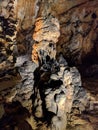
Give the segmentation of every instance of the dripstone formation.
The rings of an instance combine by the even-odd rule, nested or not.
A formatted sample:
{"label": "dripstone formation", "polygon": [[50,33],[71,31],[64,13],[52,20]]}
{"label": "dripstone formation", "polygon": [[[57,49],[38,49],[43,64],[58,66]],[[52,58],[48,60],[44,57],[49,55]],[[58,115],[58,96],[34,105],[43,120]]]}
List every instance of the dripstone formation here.
{"label": "dripstone formation", "polygon": [[80,0],[76,1],[60,0],[23,0],[19,1],[15,0],[0,0],[0,130],[84,130],[84,128],[87,130],[98,130],[98,62],[98,47],[97,43],[98,37],[97,33],[98,31],[98,0]]}

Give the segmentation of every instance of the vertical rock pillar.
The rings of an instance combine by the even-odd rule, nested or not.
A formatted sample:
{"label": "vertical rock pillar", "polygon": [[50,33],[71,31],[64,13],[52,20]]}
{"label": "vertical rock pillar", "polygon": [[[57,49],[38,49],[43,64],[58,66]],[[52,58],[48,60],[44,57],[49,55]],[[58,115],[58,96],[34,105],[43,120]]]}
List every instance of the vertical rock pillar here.
{"label": "vertical rock pillar", "polygon": [[[80,86],[81,85],[81,81],[80,76],[76,68],[75,67],[69,68],[66,61],[61,53],[58,58],[57,60],[56,57],[56,44],[60,35],[60,33],[59,29],[60,29],[58,20],[52,16],[50,15],[45,17],[41,17],[36,20],[35,26],[35,30],[33,36],[34,41],[35,39],[35,43],[33,44],[32,53],[32,61],[36,63],[34,64],[39,64],[40,66],[39,68],[35,70],[35,74],[34,75],[35,79],[34,90],[34,94],[32,95],[33,107],[33,113],[35,117],[39,120],[47,122],[47,129],[52,130],[64,130],[66,129],[67,119],[67,113],[70,113],[71,110],[74,97],[74,90],[76,86]],[[74,78],[77,79],[75,82]]]}

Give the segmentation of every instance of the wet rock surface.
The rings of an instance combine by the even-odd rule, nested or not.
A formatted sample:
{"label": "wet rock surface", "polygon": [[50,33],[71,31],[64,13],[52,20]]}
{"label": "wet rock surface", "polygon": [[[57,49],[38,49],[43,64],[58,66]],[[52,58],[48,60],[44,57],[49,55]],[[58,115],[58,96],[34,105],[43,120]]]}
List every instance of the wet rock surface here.
{"label": "wet rock surface", "polygon": [[97,43],[98,39],[98,0],[80,0],[76,1],[76,0],[71,1],[67,0],[35,0],[31,1],[21,0],[20,2],[16,0],[1,0],[0,3],[0,129],[3,130],[71,130],[84,130],[84,128],[87,130],[98,130],[98,62],[98,47]]}

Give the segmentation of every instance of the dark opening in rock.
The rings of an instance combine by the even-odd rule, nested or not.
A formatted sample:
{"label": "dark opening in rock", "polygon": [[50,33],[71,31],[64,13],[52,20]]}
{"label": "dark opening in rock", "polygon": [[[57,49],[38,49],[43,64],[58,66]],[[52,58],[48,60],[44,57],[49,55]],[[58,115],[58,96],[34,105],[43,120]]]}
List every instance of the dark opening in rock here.
{"label": "dark opening in rock", "polygon": [[96,19],[97,17],[96,13],[93,13],[92,16],[93,19]]}

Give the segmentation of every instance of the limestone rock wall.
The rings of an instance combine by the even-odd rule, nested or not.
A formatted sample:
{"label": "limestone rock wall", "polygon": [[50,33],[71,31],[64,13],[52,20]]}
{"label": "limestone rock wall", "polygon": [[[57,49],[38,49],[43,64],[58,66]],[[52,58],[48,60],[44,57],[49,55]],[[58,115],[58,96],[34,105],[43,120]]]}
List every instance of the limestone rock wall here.
{"label": "limestone rock wall", "polygon": [[[78,65],[79,64],[82,62],[83,63],[85,58],[89,57],[89,55],[92,55],[96,57],[97,59],[97,53],[98,53],[96,49],[97,47],[96,41],[97,37],[97,33],[98,29],[97,30],[98,22],[97,24],[98,18],[97,19],[98,13],[97,12],[98,8],[97,9],[98,2],[96,1],[97,2],[91,1],[87,1],[77,5],[76,7],[74,6],[70,9],[69,10],[64,12],[60,15],[61,31],[61,40],[60,38],[61,48],[58,43],[58,50],[63,49],[63,53],[64,53],[67,59],[68,56],[68,60],[70,58],[74,64],[74,61],[76,61]],[[63,18],[61,17],[63,14]],[[90,61],[92,62],[89,58]]]}
{"label": "limestone rock wall", "polygon": [[51,0],[20,0],[1,0],[0,3],[0,119],[0,130],[23,129],[33,130],[31,129],[40,130],[79,130],[77,129],[84,130],[84,128],[88,130],[97,130],[98,126],[97,116],[98,112],[98,54],[98,46],[97,42],[98,38],[98,1],[96,0]]}
{"label": "limestone rock wall", "polygon": [[16,41],[17,29],[17,21],[18,20],[14,19],[15,11],[14,13],[15,7],[15,2],[13,1],[0,1],[0,51],[1,49],[0,54],[0,68],[1,72],[3,69],[3,71],[11,68],[10,67],[10,66],[13,67],[14,59],[15,61],[14,53],[14,49]]}

